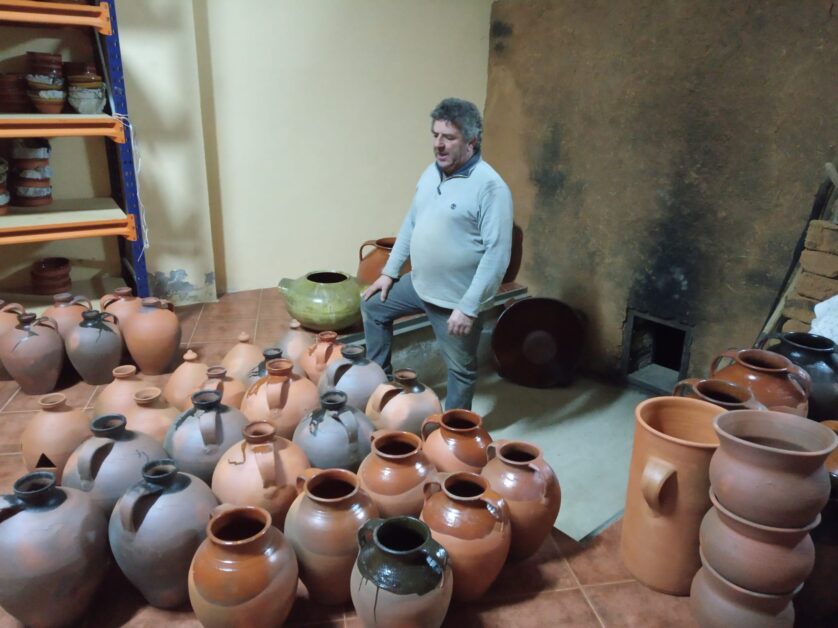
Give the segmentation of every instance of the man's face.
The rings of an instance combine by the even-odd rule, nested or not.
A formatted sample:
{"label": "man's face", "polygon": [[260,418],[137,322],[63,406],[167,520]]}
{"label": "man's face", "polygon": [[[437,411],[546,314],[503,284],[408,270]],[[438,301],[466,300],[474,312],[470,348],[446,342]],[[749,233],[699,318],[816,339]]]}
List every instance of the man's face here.
{"label": "man's face", "polygon": [[450,175],[467,162],[474,154],[474,141],[467,143],[464,139],[462,132],[451,122],[444,120],[435,120],[432,126],[433,146],[437,165],[445,174]]}

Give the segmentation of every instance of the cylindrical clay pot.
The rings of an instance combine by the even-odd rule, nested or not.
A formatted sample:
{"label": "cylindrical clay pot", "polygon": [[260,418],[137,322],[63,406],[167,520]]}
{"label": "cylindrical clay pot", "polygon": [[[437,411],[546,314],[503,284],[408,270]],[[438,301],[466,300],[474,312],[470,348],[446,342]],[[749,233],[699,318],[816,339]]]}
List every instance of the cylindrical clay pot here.
{"label": "cylindrical clay pot", "polygon": [[482,426],[482,418],[471,410],[448,410],[442,414],[429,416],[422,424],[421,435],[424,441],[424,452],[439,471],[447,473],[462,471],[479,474],[488,461],[487,452],[488,445],[492,442],[492,438]]}
{"label": "cylindrical clay pot", "polygon": [[428,417],[442,412],[442,407],[438,397],[431,388],[421,383],[412,369],[400,369],[394,372],[395,383],[383,383],[378,386],[370,397],[365,412],[377,429],[404,431],[420,434],[423,421]]}

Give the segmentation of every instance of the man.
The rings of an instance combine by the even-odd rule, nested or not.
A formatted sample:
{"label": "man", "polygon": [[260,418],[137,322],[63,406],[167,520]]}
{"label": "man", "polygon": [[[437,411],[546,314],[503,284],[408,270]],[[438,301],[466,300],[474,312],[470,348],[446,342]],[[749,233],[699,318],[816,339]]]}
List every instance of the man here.
{"label": "man", "polygon": [[[423,311],[428,317],[448,368],[448,387],[445,409],[470,409],[477,377],[477,350],[482,324],[479,313],[491,304],[510,260],[513,213],[511,194],[507,185],[492,167],[481,159],[482,120],[478,109],[472,102],[448,97],[430,113],[435,161],[420,176],[412,203],[382,274],[363,294],[362,310],[369,357],[391,374],[392,323],[397,317]],[[400,269],[409,256],[413,271],[399,278]]]}

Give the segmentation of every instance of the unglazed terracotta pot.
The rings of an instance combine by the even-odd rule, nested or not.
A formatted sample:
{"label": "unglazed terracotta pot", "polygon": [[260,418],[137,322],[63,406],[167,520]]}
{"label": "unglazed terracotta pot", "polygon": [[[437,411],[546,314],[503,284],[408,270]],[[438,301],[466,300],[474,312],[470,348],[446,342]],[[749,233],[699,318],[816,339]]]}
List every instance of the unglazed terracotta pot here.
{"label": "unglazed terracotta pot", "polygon": [[126,325],[131,317],[142,307],[142,300],[133,295],[131,287],[118,287],[111,293],[103,295],[100,300],[100,306],[103,310],[111,313],[115,315],[120,326]]}
{"label": "unglazed terracotta pot", "polygon": [[284,438],[291,439],[300,420],[310,411],[319,407],[319,399],[316,386],[309,379],[293,374],[293,364],[287,359],[271,360],[267,365],[268,375],[250,386],[244,396],[241,409],[250,421],[267,421],[275,427],[278,435]]}
{"label": "unglazed terracotta pot", "polygon": [[22,453],[25,465],[29,471],[48,471],[54,474],[58,483],[62,480],[63,469],[72,452],[90,437],[90,420],[84,410],[70,407],[66,402],[66,396],[60,393],[52,393],[39,399],[40,411],[29,420],[21,436]]}
{"label": "unglazed terracotta pot", "polygon": [[424,443],[424,451],[429,460],[433,463],[438,471],[448,473],[461,471],[479,474],[488,461],[487,452],[488,445],[492,442],[492,438],[482,426],[482,418],[472,411],[456,409],[430,416],[421,425],[421,435]]}
{"label": "unglazed terracotta pot", "polygon": [[[362,284],[367,285],[371,284],[380,277],[382,271],[388,260],[396,239],[395,237],[385,237],[374,240],[367,240],[360,246],[359,253],[359,264],[357,272],[357,281]],[[403,264],[399,274],[403,275],[411,270],[411,265],[409,260]],[[374,247],[370,252],[364,255],[364,249],[368,246]]]}
{"label": "unglazed terracotta pot", "polygon": [[502,497],[490,489],[487,479],[472,473],[453,473],[444,477],[441,482],[432,482],[425,485],[426,501],[421,513],[421,520],[428,525],[434,539],[448,551],[454,578],[454,598],[460,601],[473,601],[483,596],[499,574],[508,555],[511,541],[511,530],[509,509]]}
{"label": "unglazed terracotta pot", "polygon": [[356,345],[346,345],[341,348],[341,358],[330,363],[322,375],[318,383],[318,388],[321,395],[329,390],[339,390],[347,394],[347,402],[350,406],[364,410],[367,406],[370,397],[378,386],[387,382],[387,376],[381,367],[376,363],[366,358],[366,351],[364,347]]}
{"label": "unglazed terracotta pot", "polygon": [[453,579],[447,551],[433,539],[427,525],[413,517],[397,517],[389,519],[374,519],[364,524],[358,533],[360,551],[351,575],[351,594],[354,607],[364,625],[385,628],[401,628],[407,626],[438,628],[444,620],[452,596]]}
{"label": "unglazed terracotta pot", "polygon": [[673,396],[684,396],[703,400],[718,406],[726,410],[747,409],[755,409],[762,410],[766,407],[756,400],[750,390],[743,386],[719,379],[708,379],[690,378],[678,382],[673,390]]}
{"label": "unglazed terracotta pot", "polygon": [[222,403],[229,406],[239,409],[241,405],[246,389],[245,385],[239,380],[231,377],[223,366],[210,366],[207,370],[207,378],[199,387],[195,392],[199,390],[216,390],[222,394]]}
{"label": "unglazed terracotta pot", "polygon": [[167,457],[165,451],[158,441],[144,434],[127,430],[124,415],[104,415],[94,419],[89,426],[93,436],[80,445],[70,456],[64,468],[62,485],[85,491],[108,517],[119,498],[141,477],[142,469],[147,462]]}
{"label": "unglazed terracotta pot", "polygon": [[408,369],[400,369],[394,372],[395,384],[383,383],[374,390],[366,407],[366,413],[376,428],[400,431],[408,431],[419,435],[424,420],[431,415],[442,412],[442,407],[438,397],[431,388],[424,385],[417,378],[415,371]]}
{"label": "unglazed terracotta pot", "polygon": [[352,276],[336,271],[315,271],[297,279],[283,278],[279,283],[278,289],[285,299],[289,313],[307,327],[316,330],[341,330],[361,321],[360,298],[362,287]]}
{"label": "unglazed terracotta pot", "polygon": [[[729,349],[717,355],[710,368],[710,377],[714,379],[722,379],[748,388],[757,400],[769,409],[806,416],[808,411],[808,398],[811,388],[811,379],[805,371],[786,358],[775,353],[758,349]],[[720,364],[727,359],[733,361],[730,365],[720,369]]]}
{"label": "unglazed terracotta pot", "polygon": [[[291,360],[296,366],[304,353],[310,346],[316,342],[316,334],[303,329],[300,321],[293,319],[289,322],[289,329],[279,337],[275,345],[282,350],[284,358]],[[301,368],[298,372],[295,368],[295,372],[300,375],[305,374]]]}
{"label": "unglazed terracotta pot", "polygon": [[206,535],[206,525],[218,502],[209,487],[201,479],[179,472],[173,460],[164,459],[149,462],[142,468],[142,479],[131,487],[118,501],[110,517],[109,530],[110,545],[117,563],[126,576],[152,606],[163,608],[175,608],[188,602],[187,578],[193,556]]}
{"label": "unglazed terracotta pot", "polygon": [[811,523],[827,502],[831,487],[825,461],[838,444],[838,435],[823,425],[789,413],[743,410],[736,410],[718,417],[715,426],[721,446],[710,464],[709,473],[716,499],[729,511],[749,521],[766,526],[789,528],[804,527]]}
{"label": "unglazed terracotta pot", "polygon": [[358,475],[361,486],[375,503],[381,516],[386,518],[398,516],[418,516],[424,504],[424,486],[436,478],[436,469],[423,452],[421,439],[413,433],[381,430],[371,434],[371,452],[362,462],[358,470]]}
{"label": "unglazed terracotta pot", "polygon": [[534,554],[541,546],[553,527],[560,508],[561,494],[559,482],[552,468],[543,458],[541,450],[532,444],[521,441],[498,440],[489,444],[487,448],[488,462],[481,472],[494,491],[501,495],[509,508],[512,531],[510,558],[521,560]]}
{"label": "unglazed terracotta pot", "polygon": [[350,577],[359,549],[357,533],[360,527],[369,520],[378,517],[379,513],[369,496],[360,488],[357,476],[351,472],[339,469],[308,469],[298,479],[298,489],[300,493],[293,503],[286,517],[285,534],[292,545],[300,566],[300,578],[306,586],[311,600],[320,604],[341,604],[350,600]]}
{"label": "unglazed terracotta pot", "polygon": [[325,331],[318,333],[316,342],[309,347],[302,355],[299,361],[301,366],[310,380],[317,385],[321,376],[328,366],[331,363],[341,359],[341,350],[343,345],[337,342],[337,333],[332,331]]}
{"label": "unglazed terracotta pot", "polygon": [[37,318],[36,314],[25,313],[18,315],[18,324],[0,338],[0,358],[8,372],[20,386],[24,393],[30,395],[46,394],[52,391],[56,384],[64,362],[64,344],[54,320],[47,318]]}
{"label": "unglazed terracotta pot", "polygon": [[138,390],[147,387],[146,383],[137,376],[137,368],[133,365],[122,365],[113,369],[112,374],[114,378],[112,382],[103,388],[94,401],[93,417],[97,417],[106,414],[124,414],[135,407],[134,395]]}
{"label": "unglazed terracotta pot", "polygon": [[363,412],[346,404],[346,394],[340,391],[330,391],[320,397],[321,409],[310,411],[300,422],[295,429],[293,440],[305,453],[312,465],[319,468],[342,468],[352,471],[356,471],[361,462],[370,452],[370,437],[374,429]]}
{"label": "unglazed terracotta pot", "polygon": [[268,347],[262,353],[263,359],[249,371],[245,383],[248,388],[251,385],[268,374],[267,367],[267,363],[272,360],[283,358],[282,350],[276,347]]}
{"label": "unglazed terracotta pot", "polygon": [[169,429],[178,415],[178,410],[168,404],[162,396],[161,389],[154,387],[145,387],[136,391],[133,396],[134,405],[124,412],[127,422],[127,428],[134,431],[143,433],[150,436],[162,444]]}
{"label": "unglazed terracotta pot", "polygon": [[237,344],[227,352],[221,362],[221,366],[225,368],[229,376],[240,381],[243,385],[247,383],[247,379],[251,369],[258,365],[263,356],[261,349],[251,342],[251,338],[249,334],[243,332],[239,334]]}
{"label": "unglazed terracotta pot", "polygon": [[298,567],[293,550],[281,532],[272,524],[268,511],[255,507],[236,507],[222,511],[211,519],[207,527],[207,536],[196,552],[189,570],[188,585],[190,602],[199,621],[207,628],[227,628],[233,626],[281,626],[286,619],[294,602],[297,587]]}
{"label": "unglazed terracotta pot", "polygon": [[232,446],[220,459],[213,474],[212,489],[222,502],[235,505],[262,507],[270,513],[275,526],[283,530],[287,512],[297,495],[296,481],[299,475],[311,465],[302,449],[287,439],[277,436],[274,426],[266,422],[255,422],[247,425],[243,430],[244,440]]}
{"label": "unglazed terracotta pot", "polygon": [[700,400],[680,397],[658,397],[641,402],[635,409],[635,430],[623,521],[620,551],[625,566],[640,582],[655,590],[674,595],[688,595],[693,575],[700,568],[699,549],[699,529],[702,518],[711,505],[709,471],[710,460],[718,446],[718,439],[713,428],[714,418],[725,411],[720,407]]}
{"label": "unglazed terracotta pot", "polygon": [[832,497],[821,514],[822,523],[812,531],[811,536],[815,546],[815,564],[812,572],[804,584],[802,591],[795,597],[794,604],[799,626],[832,626],[838,616],[838,598],[835,594],[835,583],[838,576],[838,497]]}
{"label": "unglazed terracotta pot", "polygon": [[183,357],[183,362],[177,367],[169,378],[163,390],[163,394],[167,401],[179,410],[184,411],[191,407],[191,396],[207,380],[207,365],[197,360],[198,356],[193,350],[188,350]]}
{"label": "unglazed terracotta pot", "polygon": [[101,385],[110,383],[113,379],[113,369],[119,365],[123,344],[122,338],[114,316],[107,312],[102,313],[96,310],[87,310],[82,313],[82,321],[64,334],[66,354],[73,366],[85,382],[91,385]]}
{"label": "unglazed terracotta pot", "polygon": [[[25,314],[25,309],[19,303],[7,303],[0,298],[0,339],[8,331],[14,328],[18,323],[18,314]],[[6,369],[2,362],[2,355],[0,355],[0,380],[8,380],[12,378]]]}
{"label": "unglazed terracotta pot", "polygon": [[66,338],[69,333],[83,321],[82,313],[93,308],[89,298],[82,296],[75,296],[67,292],[63,292],[53,296],[54,301],[53,305],[45,309],[41,316],[50,318],[54,320],[58,326],[58,330],[62,338]]}
{"label": "unglazed terracotta pot", "polygon": [[138,367],[144,374],[155,375],[165,373],[173,361],[178,349],[181,337],[181,327],[171,302],[151,297],[141,300],[141,307],[121,326],[127,348]]}
{"label": "unglazed terracotta pot", "polygon": [[36,472],[25,475],[15,482],[13,495],[0,497],[0,550],[4,559],[0,562],[0,606],[22,623],[29,626],[60,626],[73,625],[80,620],[90,604],[109,566],[107,523],[103,514],[91,501],[88,495],[71,488],[56,486],[53,474],[46,472]]}

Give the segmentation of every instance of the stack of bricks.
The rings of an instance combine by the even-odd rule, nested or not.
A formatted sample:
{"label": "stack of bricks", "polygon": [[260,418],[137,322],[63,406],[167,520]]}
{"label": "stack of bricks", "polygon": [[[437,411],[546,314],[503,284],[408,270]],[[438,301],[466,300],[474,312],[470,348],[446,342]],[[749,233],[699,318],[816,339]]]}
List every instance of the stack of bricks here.
{"label": "stack of bricks", "polygon": [[782,314],[787,319],[783,325],[783,331],[809,331],[811,323],[815,316],[814,311],[815,305],[838,294],[838,224],[816,219],[810,223],[805,240],[805,250],[801,253],[800,263],[801,271],[792,289],[786,299]]}

